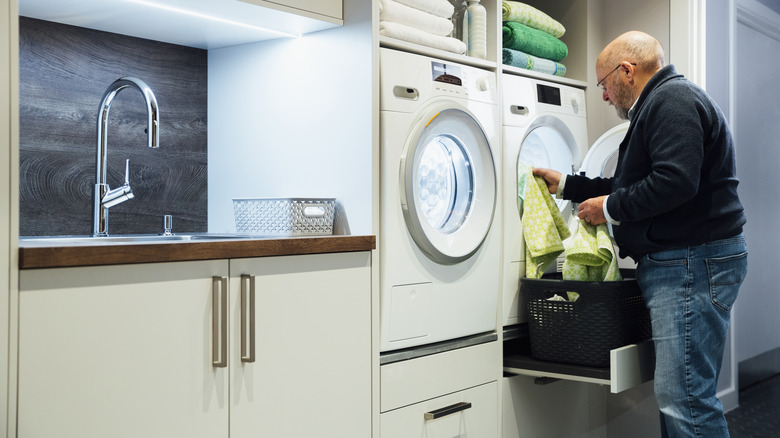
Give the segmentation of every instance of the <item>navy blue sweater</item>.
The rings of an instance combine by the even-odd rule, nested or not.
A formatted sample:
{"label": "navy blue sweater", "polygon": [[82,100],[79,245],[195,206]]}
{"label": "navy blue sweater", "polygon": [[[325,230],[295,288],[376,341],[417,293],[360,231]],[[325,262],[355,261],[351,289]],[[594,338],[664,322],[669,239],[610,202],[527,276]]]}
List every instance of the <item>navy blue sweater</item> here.
{"label": "navy blue sweater", "polygon": [[620,146],[615,178],[588,178],[580,176],[567,176],[563,197],[578,202],[609,193],[607,209],[611,217],[621,223],[612,228],[622,256],[629,256],[637,260],[645,254],[666,249],[682,248],[734,236],[740,233],[746,220],[743,207],[738,197],[734,144],[725,117],[711,98],[699,87],[687,80],[670,65],[657,72],[646,85],[634,106],[628,131]]}

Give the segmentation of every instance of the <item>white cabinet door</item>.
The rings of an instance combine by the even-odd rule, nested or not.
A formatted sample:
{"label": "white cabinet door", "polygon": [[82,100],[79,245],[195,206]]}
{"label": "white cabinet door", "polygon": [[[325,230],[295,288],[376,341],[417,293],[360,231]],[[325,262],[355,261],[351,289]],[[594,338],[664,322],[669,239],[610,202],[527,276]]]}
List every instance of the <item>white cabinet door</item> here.
{"label": "white cabinet door", "polygon": [[[228,370],[212,365],[213,276],[222,276],[227,284],[228,261],[191,262],[35,270],[22,270],[20,276],[19,324],[18,436],[75,438],[200,437],[228,437]],[[218,281],[217,297],[223,292]]]}
{"label": "white cabinet door", "polygon": [[[231,381],[231,438],[266,436],[280,438],[320,437],[363,438],[371,436],[371,347],[370,252],[360,252],[231,260],[231,324],[233,332],[230,357]],[[251,278],[240,279],[242,275],[254,275],[254,338],[245,334],[245,342],[254,341],[254,362],[241,358],[241,330],[251,324],[249,301]],[[242,305],[246,316],[242,325]],[[243,356],[250,356],[248,346]]]}

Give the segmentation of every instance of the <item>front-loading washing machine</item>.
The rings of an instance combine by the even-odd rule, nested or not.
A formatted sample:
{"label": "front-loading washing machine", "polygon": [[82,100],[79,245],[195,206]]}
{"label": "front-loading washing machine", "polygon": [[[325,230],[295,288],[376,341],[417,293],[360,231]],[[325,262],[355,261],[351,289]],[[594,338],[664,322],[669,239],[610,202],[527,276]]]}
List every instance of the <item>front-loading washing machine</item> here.
{"label": "front-loading washing machine", "polygon": [[495,330],[499,289],[500,231],[498,171],[500,156],[494,148],[498,143],[498,115],[495,73],[470,66],[380,47],[380,210],[378,243],[381,308],[381,352],[408,348]]}
{"label": "front-loading washing machine", "polygon": [[[518,192],[518,163],[522,161],[536,167],[552,168],[564,174],[570,174],[579,169],[588,150],[587,126],[584,89],[524,76],[502,74],[503,162],[503,235],[504,241],[502,257],[503,276],[502,280],[503,322],[505,326],[525,322],[526,318],[519,290],[519,278],[525,274],[525,255],[522,222],[522,207]],[[555,200],[567,223],[573,228],[576,215],[571,201]]]}

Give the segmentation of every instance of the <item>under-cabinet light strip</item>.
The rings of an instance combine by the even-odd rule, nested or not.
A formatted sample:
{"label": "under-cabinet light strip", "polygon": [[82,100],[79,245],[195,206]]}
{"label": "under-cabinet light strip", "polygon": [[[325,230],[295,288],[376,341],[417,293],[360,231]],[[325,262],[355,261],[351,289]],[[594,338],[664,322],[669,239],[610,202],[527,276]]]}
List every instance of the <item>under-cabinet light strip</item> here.
{"label": "under-cabinet light strip", "polygon": [[266,28],[226,19],[190,10],[170,6],[153,2],[142,0],[126,0],[133,3],[134,3],[156,8],[205,19],[243,27],[262,31],[295,38],[300,37],[300,35]]}

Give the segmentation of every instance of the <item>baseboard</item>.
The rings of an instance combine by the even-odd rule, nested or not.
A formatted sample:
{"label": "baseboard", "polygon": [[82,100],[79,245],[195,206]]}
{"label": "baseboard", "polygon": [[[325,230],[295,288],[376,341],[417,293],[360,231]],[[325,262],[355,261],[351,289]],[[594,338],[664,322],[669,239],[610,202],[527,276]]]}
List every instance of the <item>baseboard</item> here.
{"label": "baseboard", "polygon": [[742,389],[780,373],[780,347],[749,359],[739,362],[738,367],[738,376],[739,388]]}

